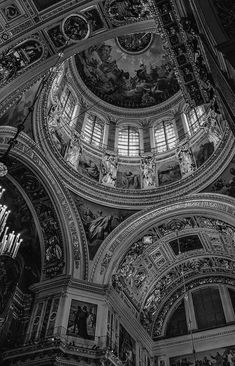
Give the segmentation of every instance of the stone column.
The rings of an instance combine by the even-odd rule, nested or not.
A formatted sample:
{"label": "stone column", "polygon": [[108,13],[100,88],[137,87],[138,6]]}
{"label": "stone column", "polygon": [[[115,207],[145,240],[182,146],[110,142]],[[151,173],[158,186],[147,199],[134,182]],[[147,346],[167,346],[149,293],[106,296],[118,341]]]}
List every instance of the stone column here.
{"label": "stone column", "polygon": [[233,322],[235,319],[235,317],[233,308],[230,296],[228,290],[228,288],[222,285],[219,285],[219,288],[220,296],[222,304],[225,317],[227,323]]}
{"label": "stone column", "polygon": [[189,331],[192,331],[197,329],[197,325],[194,308],[192,296],[192,293],[190,292],[186,294],[186,295],[184,298],[185,311],[188,328]]}

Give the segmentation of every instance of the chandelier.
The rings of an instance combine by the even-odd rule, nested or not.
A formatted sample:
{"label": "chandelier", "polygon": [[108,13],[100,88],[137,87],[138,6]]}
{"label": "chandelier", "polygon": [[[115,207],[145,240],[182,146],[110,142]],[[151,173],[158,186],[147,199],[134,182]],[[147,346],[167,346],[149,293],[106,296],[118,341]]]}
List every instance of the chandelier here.
{"label": "chandelier", "polygon": [[[6,226],[8,217],[11,211],[7,209],[9,208],[5,205],[0,204],[0,255],[6,255],[15,258],[19,249],[22,239],[20,239],[20,234],[15,234],[14,230],[13,232],[8,233],[9,227]],[[1,186],[0,188],[0,200],[5,190]]]}

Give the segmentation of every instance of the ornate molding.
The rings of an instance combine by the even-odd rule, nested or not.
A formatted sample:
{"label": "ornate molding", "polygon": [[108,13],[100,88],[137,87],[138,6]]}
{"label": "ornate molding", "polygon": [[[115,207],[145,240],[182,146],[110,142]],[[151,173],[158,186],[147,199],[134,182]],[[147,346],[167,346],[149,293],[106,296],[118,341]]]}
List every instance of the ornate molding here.
{"label": "ornate molding", "polygon": [[[11,156],[17,160],[20,159],[23,163],[34,171],[40,178],[42,184],[46,183],[47,191],[52,200],[59,218],[61,227],[63,234],[63,242],[66,261],[66,274],[74,274],[75,277],[86,279],[88,275],[88,253],[86,239],[84,229],[80,217],[73,200],[69,193],[59,179],[52,167],[49,165],[47,160],[43,154],[39,151],[37,146],[28,136],[21,132],[17,145],[11,152]],[[14,128],[6,127],[1,128],[1,137],[2,135],[0,150],[5,151],[5,145],[9,139],[13,137],[15,130]],[[75,269],[79,262],[79,268]]]}

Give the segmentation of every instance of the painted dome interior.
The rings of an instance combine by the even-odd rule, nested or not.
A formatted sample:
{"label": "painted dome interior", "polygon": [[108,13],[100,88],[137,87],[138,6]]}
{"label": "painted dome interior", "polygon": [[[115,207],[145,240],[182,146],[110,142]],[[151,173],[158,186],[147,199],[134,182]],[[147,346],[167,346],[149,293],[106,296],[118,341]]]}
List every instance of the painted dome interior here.
{"label": "painted dome interior", "polygon": [[143,108],[156,105],[165,101],[179,91],[179,86],[169,56],[164,51],[161,36],[154,33],[135,33],[105,41],[100,44],[90,47],[86,50],[76,55],[76,63],[79,74],[86,85],[94,94],[103,100],[113,105],[128,108]]}
{"label": "painted dome interior", "polygon": [[[223,140],[227,125],[222,115],[211,109],[209,104],[204,104],[191,108],[184,100],[179,90],[179,86],[169,62],[163,52],[161,36],[151,33],[136,33],[109,40],[81,52],[72,61],[66,61],[57,72],[47,99],[47,123],[54,148],[64,159],[72,170],[107,187],[129,190],[152,189],[172,184],[191,175],[209,159]],[[94,93],[101,96],[93,103],[83,95],[83,91],[91,83]],[[143,96],[153,92],[151,105],[152,111],[148,117],[148,108],[143,108]],[[131,117],[126,117],[123,99],[128,107],[135,107],[136,112]],[[139,86],[126,91],[127,81],[138,80]],[[102,104],[101,98],[112,104],[112,113],[108,113]],[[180,97],[169,105],[167,99],[177,92]],[[165,90],[158,93],[159,88]],[[84,84],[80,91],[80,84]]]}

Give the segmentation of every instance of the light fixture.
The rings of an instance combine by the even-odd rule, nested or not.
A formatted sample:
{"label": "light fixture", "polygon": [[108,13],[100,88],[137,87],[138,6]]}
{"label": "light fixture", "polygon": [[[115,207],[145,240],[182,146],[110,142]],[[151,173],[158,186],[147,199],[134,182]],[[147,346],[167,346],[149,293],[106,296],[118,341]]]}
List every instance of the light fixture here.
{"label": "light fixture", "polygon": [[[10,213],[10,209],[9,211],[6,205],[4,205],[0,204],[0,256],[5,255],[6,255],[14,259],[16,256],[20,246],[22,239],[20,239],[20,234],[16,234],[15,231],[8,233],[9,227],[5,226],[7,225],[7,220]],[[5,190],[0,187],[0,200]]]}

